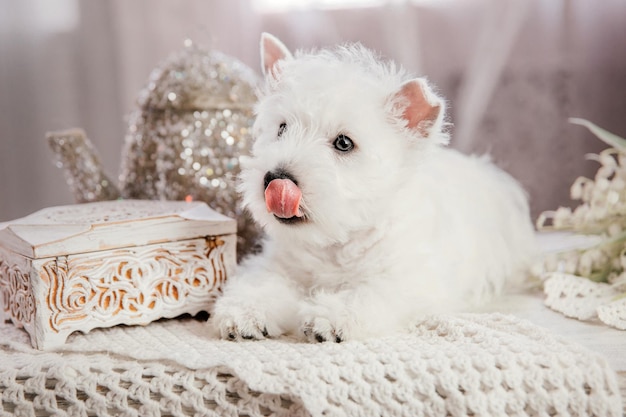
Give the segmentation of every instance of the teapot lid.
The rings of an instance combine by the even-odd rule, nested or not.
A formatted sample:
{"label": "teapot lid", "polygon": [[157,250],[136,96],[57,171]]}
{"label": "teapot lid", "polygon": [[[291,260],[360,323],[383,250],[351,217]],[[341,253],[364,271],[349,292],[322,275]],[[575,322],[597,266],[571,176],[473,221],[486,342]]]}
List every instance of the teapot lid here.
{"label": "teapot lid", "polygon": [[138,103],[142,109],[161,110],[168,109],[186,111],[217,109],[234,109],[251,108],[257,100],[256,91],[259,79],[255,72],[239,60],[215,50],[208,50],[197,45],[190,40],[186,40],[183,49],[173,54],[151,72],[146,86],[139,92]]}

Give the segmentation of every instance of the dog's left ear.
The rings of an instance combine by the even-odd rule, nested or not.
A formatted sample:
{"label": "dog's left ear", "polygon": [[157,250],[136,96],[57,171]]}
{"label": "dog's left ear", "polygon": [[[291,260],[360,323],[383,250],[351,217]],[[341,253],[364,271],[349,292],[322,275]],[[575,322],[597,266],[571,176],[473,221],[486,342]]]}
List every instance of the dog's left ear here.
{"label": "dog's left ear", "polygon": [[444,101],[432,92],[425,79],[417,78],[412,80],[405,82],[397,92],[393,95],[393,101],[402,118],[406,123],[406,127],[411,130],[418,132],[421,137],[429,137],[434,132],[441,129],[445,107]]}
{"label": "dog's left ear", "polygon": [[279,74],[276,65],[278,61],[292,58],[292,54],[287,48],[279,39],[272,35],[264,32],[261,36],[261,43],[260,47],[261,59],[263,73],[266,77],[271,76],[275,79],[277,79]]}

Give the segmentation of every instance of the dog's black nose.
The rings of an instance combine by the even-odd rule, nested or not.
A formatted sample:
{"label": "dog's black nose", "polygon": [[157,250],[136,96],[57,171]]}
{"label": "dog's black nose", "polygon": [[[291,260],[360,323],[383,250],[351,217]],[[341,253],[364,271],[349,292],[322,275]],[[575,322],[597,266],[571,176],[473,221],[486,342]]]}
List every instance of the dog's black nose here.
{"label": "dog's black nose", "polygon": [[275,179],[288,179],[292,181],[295,185],[299,185],[297,181],[290,173],[283,169],[279,169],[275,171],[269,171],[265,174],[264,179],[264,189],[266,189],[271,181]]}

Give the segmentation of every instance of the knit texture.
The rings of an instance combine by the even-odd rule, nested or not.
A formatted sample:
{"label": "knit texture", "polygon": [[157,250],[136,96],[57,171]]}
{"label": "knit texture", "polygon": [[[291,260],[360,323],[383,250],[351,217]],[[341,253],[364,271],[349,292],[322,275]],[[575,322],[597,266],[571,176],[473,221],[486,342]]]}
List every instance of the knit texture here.
{"label": "knit texture", "polygon": [[43,411],[60,416],[111,415],[138,416],[177,415],[236,416],[240,415],[307,416],[586,416],[619,417],[622,411],[616,376],[602,357],[578,345],[569,343],[526,321],[498,314],[468,314],[451,316],[433,316],[420,323],[408,334],[359,342],[308,344],[285,340],[237,343],[208,339],[205,323],[190,319],[165,320],[142,327],[121,326],[72,335],[61,351],[41,353],[30,348],[26,333],[8,324],[0,324],[0,394],[0,416],[30,416]]}
{"label": "knit texture", "polygon": [[545,304],[552,309],[561,313],[568,317],[584,320],[598,319],[608,325],[621,330],[626,330],[626,299],[623,295],[626,288],[624,284],[616,285],[598,282],[582,277],[564,273],[557,272],[548,274],[544,286],[546,297]]}

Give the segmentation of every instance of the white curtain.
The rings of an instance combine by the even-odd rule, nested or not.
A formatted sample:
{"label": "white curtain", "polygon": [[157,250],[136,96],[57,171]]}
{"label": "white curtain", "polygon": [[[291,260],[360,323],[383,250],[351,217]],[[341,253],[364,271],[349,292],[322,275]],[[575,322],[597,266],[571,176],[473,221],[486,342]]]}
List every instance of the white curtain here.
{"label": "white curtain", "polygon": [[584,154],[604,147],[583,129],[566,123],[569,116],[585,117],[616,133],[626,136],[626,2],[619,0],[422,0],[363,2],[363,8],[355,1],[344,7],[303,7],[279,10],[263,8],[269,0],[133,0],[80,1],[76,0],[0,0],[0,222],[19,217],[46,206],[73,202],[61,172],[54,165],[44,137],[46,131],[83,126],[98,149],[107,172],[114,177],[118,175],[126,118],[151,69],[181,46],[185,37],[222,51],[258,70],[258,43],[260,31],[271,31],[293,49],[323,46],[357,40],[404,65],[415,74],[427,76],[448,100],[453,132],[453,146],[467,152],[491,152],[496,162],[515,175],[529,191],[534,213],[568,203],[568,187],[579,174],[593,175],[597,166],[584,161]]}

